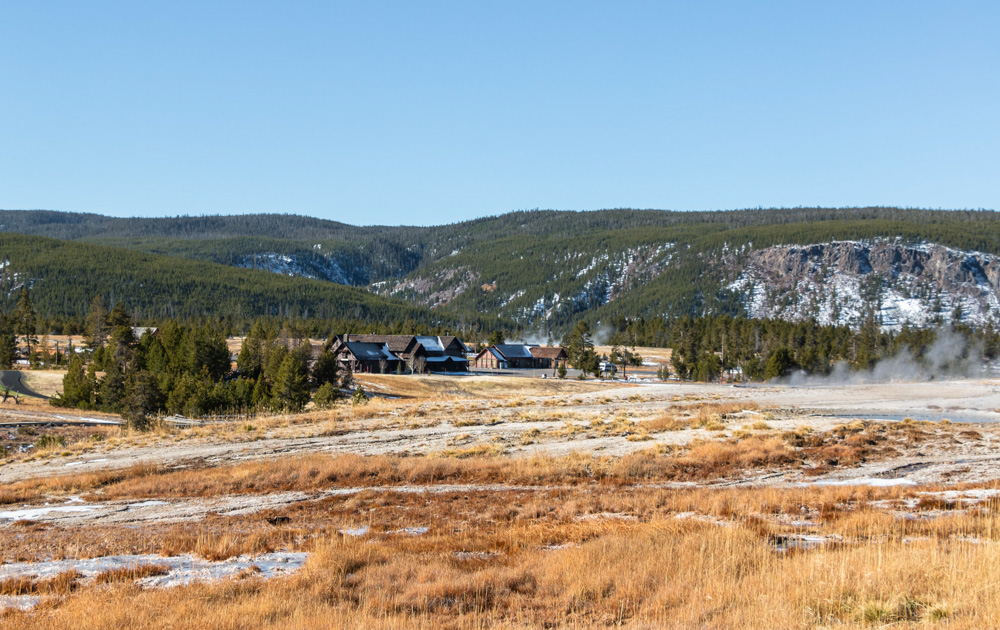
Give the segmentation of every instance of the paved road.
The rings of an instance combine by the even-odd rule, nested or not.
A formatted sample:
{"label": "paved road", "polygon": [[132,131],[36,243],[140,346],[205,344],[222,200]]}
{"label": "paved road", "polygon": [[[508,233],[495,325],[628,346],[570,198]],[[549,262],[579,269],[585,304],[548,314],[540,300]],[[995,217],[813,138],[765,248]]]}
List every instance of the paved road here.
{"label": "paved road", "polygon": [[17,370],[4,370],[0,372],[0,385],[13,392],[25,395],[43,398],[50,398],[28,388],[23,382],[22,373]]}

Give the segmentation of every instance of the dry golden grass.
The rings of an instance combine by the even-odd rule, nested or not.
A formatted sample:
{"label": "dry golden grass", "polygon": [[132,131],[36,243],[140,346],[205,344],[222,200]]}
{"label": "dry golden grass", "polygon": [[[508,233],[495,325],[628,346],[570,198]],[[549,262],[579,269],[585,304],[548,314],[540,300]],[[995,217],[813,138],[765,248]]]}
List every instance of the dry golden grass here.
{"label": "dry golden grass", "polygon": [[[701,441],[685,446],[660,445],[622,458],[591,455],[501,457],[502,445],[458,440],[451,450],[428,457],[317,455],[218,467],[176,470],[145,466],[125,470],[28,480],[0,487],[0,503],[26,503],[79,493],[88,501],[191,498],[298,490],[316,495],[278,509],[235,516],[210,515],[193,523],[71,527],[25,521],[0,530],[0,562],[134,553],[189,554],[217,560],[275,550],[311,551],[307,568],[291,577],[266,581],[251,570],[230,581],[160,590],[145,590],[133,583],[141,576],[122,573],[101,586],[69,573],[56,579],[0,581],[0,593],[39,595],[43,605],[31,612],[6,612],[0,618],[3,628],[364,628],[604,627],[617,624],[638,628],[914,628],[946,623],[951,629],[1000,626],[1000,585],[993,576],[1000,561],[1000,499],[964,503],[924,494],[944,487],[675,487],[674,482],[737,479],[748,473],[793,468],[809,471],[854,462],[932,439],[943,427],[918,423],[887,425],[856,421],[827,432],[802,429],[782,435],[745,433],[740,439]],[[655,425],[619,413],[598,421],[581,418],[565,429],[597,435],[649,435]],[[714,404],[683,407],[675,412],[689,424],[702,416],[718,422],[754,422],[737,408]],[[794,546],[801,533],[826,537],[828,543],[809,550]],[[447,491],[417,492],[416,485],[471,484]],[[347,495],[322,496],[319,491],[336,487],[367,488]],[[368,527],[364,536],[344,536],[342,529]],[[535,428],[519,438],[530,443],[544,434]],[[429,528],[424,536],[399,533],[414,526]]]}
{"label": "dry golden grass", "polygon": [[[949,628],[987,628],[1000,624],[1000,585],[994,580],[1000,547],[949,540],[904,541],[892,536],[882,541],[782,553],[754,527],[736,524],[727,527],[676,519],[656,519],[646,522],[612,522],[556,529],[515,523],[497,525],[498,534],[456,533],[417,537],[328,537],[316,545],[305,569],[290,578],[265,581],[251,577],[214,584],[199,584],[167,590],[142,590],[128,584],[80,588],[34,613],[7,613],[3,624],[10,629],[167,627],[174,628],[365,628],[600,627],[623,624],[643,628],[858,628],[886,626],[912,628],[947,622]],[[886,524],[869,523],[874,529],[859,532],[866,541],[877,541]]]}
{"label": "dry golden grass", "polygon": [[607,385],[590,381],[578,381],[574,379],[564,379],[493,376],[460,377],[428,375],[424,376],[356,374],[355,379],[367,391],[414,399],[440,400],[447,399],[483,400],[530,396],[553,396],[606,390],[610,387],[633,387],[626,384]]}
{"label": "dry golden grass", "polygon": [[163,575],[169,573],[169,567],[164,565],[148,564],[105,570],[94,577],[95,584],[104,584],[130,582],[147,577]]}

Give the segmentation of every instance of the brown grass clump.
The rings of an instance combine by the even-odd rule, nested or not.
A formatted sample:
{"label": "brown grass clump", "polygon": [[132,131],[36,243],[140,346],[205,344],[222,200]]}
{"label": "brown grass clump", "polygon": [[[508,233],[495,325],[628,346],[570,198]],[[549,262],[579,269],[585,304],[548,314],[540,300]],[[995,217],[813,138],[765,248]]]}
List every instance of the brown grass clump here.
{"label": "brown grass clump", "polygon": [[115,569],[109,569],[98,574],[95,578],[95,583],[100,584],[131,582],[143,578],[169,574],[170,568],[164,565],[146,564],[129,567],[123,567]]}
{"label": "brown grass clump", "polygon": [[26,577],[11,578],[0,581],[0,595],[34,595],[67,594],[75,590],[79,586],[80,574],[73,570],[60,573],[50,578],[39,580]]}

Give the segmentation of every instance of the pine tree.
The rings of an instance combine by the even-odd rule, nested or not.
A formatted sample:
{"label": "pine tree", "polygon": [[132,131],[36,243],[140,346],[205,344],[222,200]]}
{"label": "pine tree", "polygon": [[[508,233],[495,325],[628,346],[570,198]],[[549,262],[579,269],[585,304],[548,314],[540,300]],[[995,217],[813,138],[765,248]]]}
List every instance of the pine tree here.
{"label": "pine tree", "polygon": [[340,390],[333,384],[329,382],[324,382],[316,392],[314,400],[316,407],[323,409],[331,408],[342,396]]}
{"label": "pine tree", "polygon": [[63,379],[63,389],[62,394],[50,400],[52,405],[79,408],[85,409],[90,407],[92,402],[93,390],[92,384],[88,378],[85,370],[83,360],[78,356],[73,356],[70,360],[67,372]]}
{"label": "pine tree", "polygon": [[122,414],[126,421],[127,426],[136,430],[145,430],[149,428],[149,416],[161,408],[161,396],[155,377],[147,371],[140,370],[128,375],[125,387],[126,392],[122,406]]}
{"label": "pine tree", "polygon": [[4,315],[0,315],[0,369],[11,369],[16,358],[17,347],[14,322],[12,318]]}
{"label": "pine tree", "polygon": [[331,384],[336,385],[339,377],[339,362],[333,353],[328,350],[325,350],[320,353],[315,362],[312,369],[312,381],[315,386],[319,387],[325,384]]}
{"label": "pine tree", "polygon": [[86,332],[85,336],[88,347],[95,349],[103,345],[107,337],[107,312],[104,306],[102,295],[97,295],[93,299],[86,317]]}
{"label": "pine tree", "polygon": [[37,341],[36,335],[37,317],[33,307],[28,288],[22,287],[16,309],[17,327],[17,332],[23,336],[27,351],[27,356],[30,360],[32,356],[32,347]]}
{"label": "pine tree", "polygon": [[272,391],[272,409],[293,412],[299,412],[309,400],[309,391],[306,368],[298,358],[289,353],[282,362],[277,373]]}

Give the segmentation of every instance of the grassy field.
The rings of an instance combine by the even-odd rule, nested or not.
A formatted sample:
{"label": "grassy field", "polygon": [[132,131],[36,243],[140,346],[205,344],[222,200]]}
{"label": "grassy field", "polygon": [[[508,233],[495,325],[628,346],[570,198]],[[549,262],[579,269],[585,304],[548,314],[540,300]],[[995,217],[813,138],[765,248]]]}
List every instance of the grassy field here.
{"label": "grassy field", "polygon": [[[250,573],[237,579],[161,590],[141,588],[135,581],[156,568],[139,567],[108,580],[86,583],[73,576],[0,583],[0,594],[40,594],[43,603],[32,612],[6,612],[4,628],[445,628],[602,627],[618,625],[639,628],[902,628],[944,624],[951,628],[987,628],[1000,624],[1000,585],[994,577],[1000,558],[997,499],[965,501],[944,498],[943,488],[802,487],[798,488],[660,488],[635,483],[637,478],[654,478],[666,458],[627,458],[603,463],[583,458],[516,460],[505,459],[317,457],[186,471],[139,468],[108,475],[78,475],[20,484],[18,499],[83,491],[87,500],[200,497],[245,493],[261,495],[290,488],[376,486],[294,504],[278,512],[207,518],[195,524],[97,528],[87,533],[44,523],[20,523],[6,529],[0,551],[3,561],[125,553],[193,554],[213,560],[282,548],[309,551],[307,566],[294,576],[266,581]],[[498,480],[509,488],[471,486],[443,492],[414,492],[414,484],[479,483]],[[960,489],[976,497],[996,487]],[[277,527],[265,518],[286,517]],[[352,527],[361,535],[344,535]]]}
{"label": "grassy field", "polygon": [[[850,628],[1000,628],[1000,484],[974,471],[994,465],[998,432],[989,425],[913,421],[891,422],[805,418],[777,402],[819,393],[683,385],[640,386],[532,378],[357,375],[364,389],[392,396],[300,414],[264,416],[199,427],[164,426],[140,435],[114,426],[37,431],[33,450],[7,455],[0,468],[0,574],[11,563],[148,554],[222,561],[279,551],[309,553],[304,569],[267,580],[251,568],[232,578],[154,589],[146,580],[168,571],[154,560],[87,577],[75,572],[0,579],[0,608],[7,597],[38,597],[31,610],[0,610],[0,626],[17,630],[60,628],[264,628]],[[931,481],[876,487],[870,483],[896,480],[894,470],[928,454],[953,460]],[[49,506],[83,507],[91,512],[5,518],[3,514]],[[815,485],[851,471],[854,485]],[[992,384],[962,385],[991,396]]]}
{"label": "grassy field", "polygon": [[355,380],[365,389],[374,393],[409,398],[432,400],[445,398],[480,399],[505,398],[531,396],[547,396],[602,391],[612,387],[625,386],[621,384],[610,385],[592,381],[578,381],[574,379],[563,379],[498,376],[428,376],[355,374]]}

